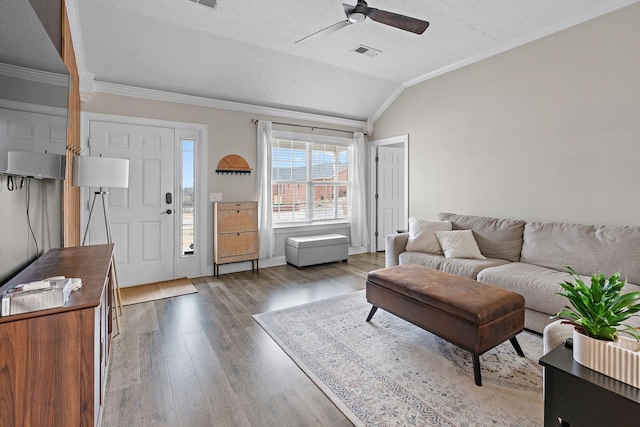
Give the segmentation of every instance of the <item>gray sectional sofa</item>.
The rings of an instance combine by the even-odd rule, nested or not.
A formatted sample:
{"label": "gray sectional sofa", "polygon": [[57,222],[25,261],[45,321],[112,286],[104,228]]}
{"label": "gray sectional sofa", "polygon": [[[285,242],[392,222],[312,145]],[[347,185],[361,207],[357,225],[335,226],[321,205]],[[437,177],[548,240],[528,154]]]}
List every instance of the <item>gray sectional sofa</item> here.
{"label": "gray sectional sofa", "polygon": [[623,292],[640,291],[640,244],[640,227],[628,226],[603,226],[548,222],[532,222],[448,213],[440,213],[439,220],[450,222],[452,230],[471,230],[480,251],[487,259],[449,258],[441,254],[405,250],[410,233],[394,234],[386,237],[386,266],[415,263],[511,290],[523,295],[525,299],[525,327],[540,334],[551,321],[550,316],[566,305],[566,299],[556,294],[561,290],[559,283],[571,279],[563,265],[569,265],[589,283],[591,274],[601,271],[608,276],[618,271],[629,281]]}

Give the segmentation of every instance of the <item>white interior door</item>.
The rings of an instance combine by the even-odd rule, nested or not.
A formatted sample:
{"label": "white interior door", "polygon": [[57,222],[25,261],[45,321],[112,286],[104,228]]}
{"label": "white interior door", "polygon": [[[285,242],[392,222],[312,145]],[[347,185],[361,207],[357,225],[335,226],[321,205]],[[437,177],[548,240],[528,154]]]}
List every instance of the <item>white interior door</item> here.
{"label": "white interior door", "polygon": [[[175,146],[174,129],[170,128],[95,121],[89,121],[89,147],[91,156],[126,158],[130,159],[129,188],[109,188],[108,202],[119,282],[121,286],[126,286],[173,279],[175,266],[174,261],[174,247],[175,207],[174,178]],[[104,220],[94,212],[89,237],[89,244],[97,244],[106,242]]]}
{"label": "white interior door", "polygon": [[385,237],[390,234],[396,233],[398,229],[404,229],[406,225],[405,200],[405,149],[396,147],[379,146],[377,154],[378,159],[377,164],[377,231],[376,244],[377,250],[383,250],[385,247]]}

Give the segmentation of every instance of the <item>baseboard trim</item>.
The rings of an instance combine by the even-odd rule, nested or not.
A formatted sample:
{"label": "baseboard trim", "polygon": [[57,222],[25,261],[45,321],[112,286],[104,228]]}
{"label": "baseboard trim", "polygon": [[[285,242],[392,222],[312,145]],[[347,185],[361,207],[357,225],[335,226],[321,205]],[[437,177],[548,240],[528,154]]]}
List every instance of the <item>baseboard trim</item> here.
{"label": "baseboard trim", "polygon": [[[252,264],[251,261],[242,262],[220,265],[219,268],[219,274],[225,274],[246,271],[250,271],[252,268]],[[285,256],[278,256],[272,258],[259,260],[259,268],[263,268],[286,265],[286,260]],[[369,252],[367,247],[349,247],[349,255],[354,255]],[[213,274],[213,266],[209,266],[207,269],[207,275],[212,276]]]}

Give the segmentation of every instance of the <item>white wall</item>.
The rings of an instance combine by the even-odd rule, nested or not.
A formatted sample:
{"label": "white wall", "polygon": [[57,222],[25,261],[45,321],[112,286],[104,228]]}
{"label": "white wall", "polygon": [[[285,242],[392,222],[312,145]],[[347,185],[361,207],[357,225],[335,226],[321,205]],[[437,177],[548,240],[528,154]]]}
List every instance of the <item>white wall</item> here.
{"label": "white wall", "polygon": [[441,211],[515,218],[590,223],[640,225],[640,89],[640,53],[637,44],[640,39],[640,4],[636,4],[599,18],[493,57],[407,88],[375,123],[374,139],[409,133],[409,163],[410,215],[433,219]]}
{"label": "white wall", "polygon": [[[27,179],[22,189],[11,191],[7,189],[7,176],[1,176],[0,181],[0,285],[6,281],[36,258],[36,244],[29,229],[29,223],[27,219]],[[61,220],[61,181],[30,179],[29,213],[30,223],[38,245],[38,250],[40,254],[51,248],[60,247],[62,241],[60,224]],[[19,184],[21,178],[17,178]]]}

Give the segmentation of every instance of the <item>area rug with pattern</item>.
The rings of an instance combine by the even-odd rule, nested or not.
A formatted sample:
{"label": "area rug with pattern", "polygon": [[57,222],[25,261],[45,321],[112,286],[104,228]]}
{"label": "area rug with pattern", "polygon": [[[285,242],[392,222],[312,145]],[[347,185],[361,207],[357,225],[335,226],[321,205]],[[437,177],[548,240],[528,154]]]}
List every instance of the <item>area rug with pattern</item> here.
{"label": "area rug with pattern", "polygon": [[519,357],[508,341],[480,356],[483,386],[475,386],[471,355],[454,345],[383,310],[379,310],[369,324],[365,320],[371,306],[366,300],[364,290],[347,295],[252,316],[277,343],[356,426],[539,426],[543,424],[542,367],[537,363],[542,354],[542,338],[526,330],[517,336],[526,357]]}

